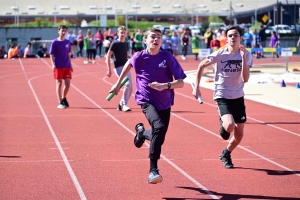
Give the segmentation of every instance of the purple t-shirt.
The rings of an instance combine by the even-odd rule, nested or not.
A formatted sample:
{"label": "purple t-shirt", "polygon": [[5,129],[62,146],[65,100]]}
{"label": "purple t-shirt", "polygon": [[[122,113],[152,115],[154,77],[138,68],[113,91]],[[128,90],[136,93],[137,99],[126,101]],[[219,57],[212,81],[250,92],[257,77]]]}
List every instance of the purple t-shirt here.
{"label": "purple t-shirt", "polygon": [[174,103],[174,90],[166,90],[158,91],[149,87],[148,84],[154,82],[164,83],[171,82],[175,79],[175,80],[187,78],[182,68],[178,62],[173,56],[173,55],[166,51],[160,51],[157,55],[152,55],[148,54],[144,49],[143,51],[135,53],[130,60],[130,64],[132,65],[135,70],[136,74],[136,89],[135,100],[138,105],[145,103],[150,103],[154,105],[158,110],[164,110],[170,108]]}
{"label": "purple t-shirt", "polygon": [[58,68],[70,68],[71,66],[70,58],[69,57],[69,53],[71,52],[71,48],[69,40],[66,39],[62,41],[58,40],[58,38],[57,38],[53,40],[51,45],[50,48],[49,53],[53,55],[54,57],[54,63],[57,69]]}
{"label": "purple t-shirt", "polygon": [[278,40],[278,37],[273,35],[271,35],[270,42],[270,47],[277,47],[275,45]]}

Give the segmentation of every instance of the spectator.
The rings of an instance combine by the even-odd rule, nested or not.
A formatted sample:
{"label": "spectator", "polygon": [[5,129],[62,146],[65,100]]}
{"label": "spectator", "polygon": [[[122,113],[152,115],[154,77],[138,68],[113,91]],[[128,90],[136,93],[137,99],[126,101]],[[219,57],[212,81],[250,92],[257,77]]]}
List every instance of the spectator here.
{"label": "spectator", "polygon": [[138,51],[142,51],[143,49],[143,44],[142,46],[143,40],[143,33],[141,29],[138,29],[138,32],[134,35],[135,49],[136,53]]}
{"label": "spectator", "polygon": [[0,49],[0,59],[8,58],[6,57],[8,56],[6,51],[5,50],[4,46],[3,45]]}
{"label": "spectator", "polygon": [[136,51],[135,47],[135,43],[134,39],[135,33],[133,33],[130,38],[132,47],[132,50],[131,55],[133,55]]}
{"label": "spectator", "polygon": [[190,42],[190,36],[188,32],[184,31],[182,34],[181,42],[182,48],[182,55],[183,53],[182,58],[182,60],[186,60],[186,56],[188,51],[188,46]]}
{"label": "spectator", "polygon": [[210,47],[212,51],[215,51],[219,49],[220,47],[220,41],[216,39],[216,35],[214,33],[212,36],[212,39],[210,43]]}
{"label": "spectator", "polygon": [[82,50],[83,52],[84,42],[84,38],[82,32],[82,30],[79,30],[78,33],[77,40],[79,48],[79,50],[77,54],[77,56],[78,58],[80,54],[81,57],[83,57],[83,53]]}
{"label": "spectator", "polygon": [[226,45],[227,43],[227,39],[225,31],[222,31],[220,38],[218,39],[220,42],[220,47],[222,47]]}
{"label": "spectator", "polygon": [[18,51],[17,47],[13,44],[12,44],[9,50],[8,55],[8,59],[19,58]]}
{"label": "spectator", "polygon": [[94,64],[95,63],[96,53],[96,41],[93,34],[91,34],[91,37],[89,39],[90,43],[90,47],[92,59],[92,63]]}
{"label": "spectator", "polygon": [[171,42],[167,32],[165,32],[162,37],[162,49],[163,49],[171,53],[172,53],[171,44]]}
{"label": "spectator", "polygon": [[71,46],[71,57],[73,57],[77,55],[78,49],[78,43],[76,39],[77,39],[76,31],[74,30],[70,32],[69,39]]}
{"label": "spectator", "polygon": [[[95,51],[95,44],[92,42],[95,42],[91,31],[89,28],[87,31],[86,37],[84,39],[84,48],[86,51],[86,56],[87,60],[84,61],[84,64],[90,63],[92,62],[93,54],[93,48]],[[93,61],[95,62],[94,59]]]}
{"label": "spectator", "polygon": [[19,45],[17,46],[18,50],[18,53],[19,57],[23,57],[24,55],[24,50],[21,45]]}
{"label": "spectator", "polygon": [[110,28],[106,27],[104,32],[103,35],[104,39],[107,39],[105,38],[109,35],[108,31],[109,33],[109,29]]}
{"label": "spectator", "polygon": [[44,44],[40,46],[38,52],[37,51],[37,56],[38,58],[43,57],[50,57],[50,56],[47,52],[47,46],[45,42]]}
{"label": "spectator", "polygon": [[210,48],[210,43],[212,39],[212,32],[211,28],[207,28],[206,32],[204,34],[206,47],[207,49]]}
{"label": "spectator", "polygon": [[108,28],[107,37],[106,35],[105,39],[103,43],[104,48],[105,46],[105,53],[106,55],[108,51],[111,43],[113,42],[113,36],[111,35],[113,35],[110,28],[109,30]]}
{"label": "spectator", "polygon": [[251,44],[252,44],[253,37],[251,33],[249,33],[249,29],[246,29],[244,35],[243,36],[244,44],[246,48],[251,48]]}
{"label": "spectator", "polygon": [[297,43],[297,46],[300,46],[300,37],[299,35],[299,39]]}
{"label": "spectator", "polygon": [[255,48],[259,48],[260,46],[260,38],[259,34],[256,29],[255,29],[253,33],[253,47]]}
{"label": "spectator", "polygon": [[[261,28],[259,32],[260,42],[261,48],[265,48],[266,47],[266,43],[267,37],[265,31],[269,26],[272,22],[272,20],[270,19],[268,24],[267,24],[265,28],[264,25],[261,25]],[[262,53],[262,57],[264,57],[263,52]]]}
{"label": "spectator", "polygon": [[173,56],[175,56],[176,58],[178,50],[178,46],[180,43],[180,41],[176,33],[176,32],[173,31],[172,34],[170,41],[171,41]]}
{"label": "spectator", "polygon": [[[268,45],[272,48],[277,48],[278,46],[278,41],[279,41],[275,31],[272,31],[272,34],[270,38],[270,45]],[[277,58],[279,58],[279,55],[276,51],[272,53],[273,57],[274,59],[276,54]]]}
{"label": "spectator", "polygon": [[195,56],[195,60],[198,60],[198,57],[200,45],[199,46],[200,42],[200,38],[198,34],[197,36],[197,33],[194,33],[194,36],[192,38],[192,52]]}
{"label": "spectator", "polygon": [[220,29],[217,29],[216,35],[216,39],[220,41],[220,37],[222,36],[222,32],[224,32]]}
{"label": "spectator", "polygon": [[101,34],[101,30],[100,27],[94,37],[96,41],[96,54],[98,49],[99,49],[99,57],[101,57],[102,47],[104,39],[104,37],[102,33]]}
{"label": "spectator", "polygon": [[24,54],[24,58],[34,58],[35,56],[36,55],[32,55],[31,52],[30,47],[31,49],[31,43],[29,42],[28,41],[27,46],[25,49]]}

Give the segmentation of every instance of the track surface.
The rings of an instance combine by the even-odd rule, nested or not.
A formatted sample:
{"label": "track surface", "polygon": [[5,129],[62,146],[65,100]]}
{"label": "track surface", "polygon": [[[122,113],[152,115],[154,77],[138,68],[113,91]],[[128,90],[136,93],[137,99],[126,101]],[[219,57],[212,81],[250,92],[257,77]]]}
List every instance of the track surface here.
{"label": "track surface", "polygon": [[[140,149],[135,148],[133,144],[135,123],[142,122],[149,126],[139,107],[135,103],[133,97],[130,101],[132,112],[125,113],[116,110],[120,96],[116,96],[109,102],[105,99],[111,86],[116,80],[116,76],[105,78],[106,70],[104,59],[100,57],[95,64],[82,65],[83,59],[72,59],[74,70],[72,84],[68,97],[70,108],[62,110],[56,108],[57,104],[54,81],[49,59],[0,60],[0,96],[1,100],[0,115],[0,200],[23,199],[129,199],[156,200],[160,199],[173,200],[200,199],[300,199],[300,115],[293,112],[246,100],[248,120],[245,127],[245,135],[241,145],[231,154],[236,168],[228,170],[224,168],[218,157],[227,144],[218,135],[219,124],[216,107],[212,97],[212,91],[204,88],[201,91],[205,103],[201,105],[191,96],[191,87],[187,83],[183,89],[177,89],[169,128],[159,164],[160,172],[164,179],[163,183],[155,185],[147,184],[149,165],[147,143]],[[185,71],[197,69],[197,62],[190,58],[184,62],[180,61]],[[273,61],[257,61],[265,64]]]}

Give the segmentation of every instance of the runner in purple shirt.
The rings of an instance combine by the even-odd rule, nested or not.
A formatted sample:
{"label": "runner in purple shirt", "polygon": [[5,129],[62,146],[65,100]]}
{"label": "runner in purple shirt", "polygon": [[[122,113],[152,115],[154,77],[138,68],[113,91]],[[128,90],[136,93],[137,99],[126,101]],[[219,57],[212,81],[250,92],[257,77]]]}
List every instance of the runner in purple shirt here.
{"label": "runner in purple shirt", "polygon": [[[66,34],[68,29],[65,25],[62,25],[58,27],[58,31],[59,37],[53,40],[49,50],[51,63],[52,63],[52,69],[54,73],[54,77],[56,80],[56,92],[58,99],[59,102],[57,108],[63,109],[69,107],[69,104],[66,98],[68,92],[70,87],[70,81],[72,77],[73,68],[72,67],[70,59],[71,57],[71,46],[69,40],[65,39]],[[63,93],[62,91],[62,80],[64,80],[64,84]]]}
{"label": "runner in purple shirt", "polygon": [[148,183],[156,184],[162,182],[162,177],[159,173],[157,165],[161,152],[161,147],[164,142],[166,133],[168,129],[170,118],[171,107],[174,103],[174,93],[173,89],[178,88],[182,88],[184,84],[183,80],[186,76],[182,68],[172,54],[167,51],[160,49],[162,42],[162,35],[160,29],[152,28],[145,32],[144,41],[147,45],[147,49],[135,53],[131,59],[126,63],[122,71],[118,80],[109,92],[119,93],[120,84],[131,68],[134,68],[136,75],[136,90],[135,99],[137,104],[141,106],[142,110],[152,128],[146,131],[142,123],[138,123],[135,127],[136,135],[134,139],[134,143],[137,148],[141,147],[146,139],[150,141],[150,151],[149,155],[150,161],[150,170],[148,178]]}

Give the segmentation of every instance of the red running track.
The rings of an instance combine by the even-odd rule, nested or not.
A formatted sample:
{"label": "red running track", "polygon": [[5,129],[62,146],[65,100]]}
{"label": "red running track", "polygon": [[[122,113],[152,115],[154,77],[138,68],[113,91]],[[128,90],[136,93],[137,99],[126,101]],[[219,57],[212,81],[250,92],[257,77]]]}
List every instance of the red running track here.
{"label": "red running track", "polygon": [[[240,146],[231,154],[236,168],[228,170],[224,168],[218,157],[227,144],[218,135],[219,125],[217,111],[212,98],[212,91],[207,89],[201,91],[205,103],[201,105],[191,96],[191,87],[187,83],[183,89],[176,89],[175,106],[173,106],[170,126],[159,163],[160,171],[164,179],[163,183],[155,185],[146,184],[149,167],[147,143],[140,149],[133,147],[134,125],[139,122],[147,123],[141,111],[132,98],[130,102],[132,112],[126,113],[115,110],[120,97],[116,96],[109,103],[105,99],[112,84],[116,81],[116,77],[106,78],[106,67],[102,57],[94,64],[83,65],[83,59],[72,59],[74,70],[71,88],[68,97],[70,108],[62,110],[56,108],[55,82],[51,70],[49,59],[32,59],[0,60],[0,96],[1,100],[0,113],[0,200],[23,199],[116,199],[169,200],[204,199],[300,199],[300,117],[297,113],[246,100],[248,119],[245,129],[245,136]],[[185,62],[180,61],[185,70],[197,69],[197,62],[189,58]]]}

